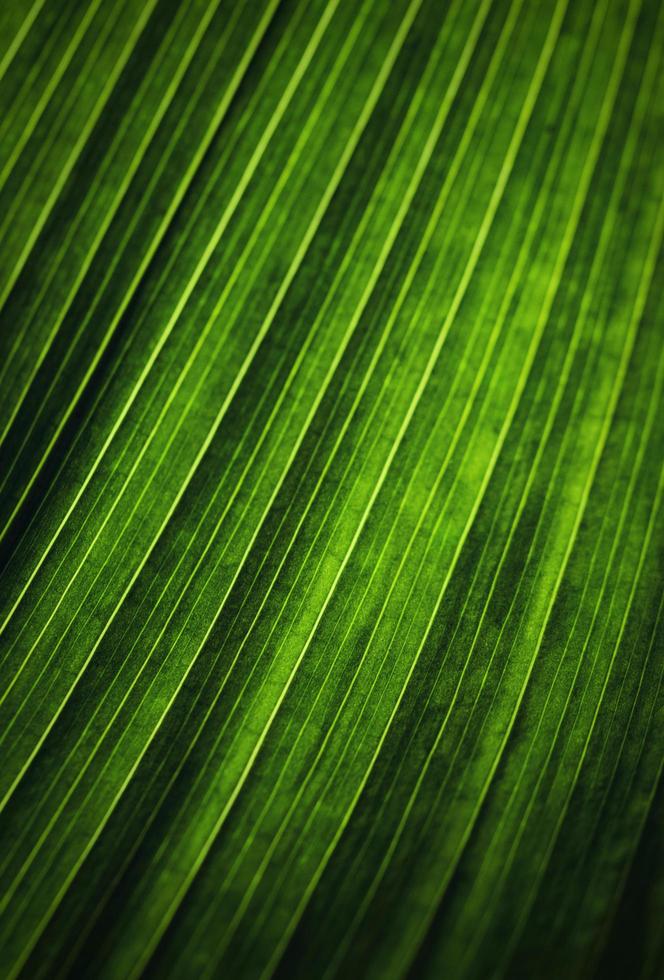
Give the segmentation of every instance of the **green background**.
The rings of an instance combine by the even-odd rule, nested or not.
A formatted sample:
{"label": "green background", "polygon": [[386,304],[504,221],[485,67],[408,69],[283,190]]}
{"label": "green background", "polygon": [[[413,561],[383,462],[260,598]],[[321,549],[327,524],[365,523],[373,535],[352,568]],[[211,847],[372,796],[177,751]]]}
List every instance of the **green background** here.
{"label": "green background", "polygon": [[655,0],[5,0],[0,11],[0,973],[3,977],[178,978],[655,978],[664,974],[663,589],[664,471],[664,5]]}

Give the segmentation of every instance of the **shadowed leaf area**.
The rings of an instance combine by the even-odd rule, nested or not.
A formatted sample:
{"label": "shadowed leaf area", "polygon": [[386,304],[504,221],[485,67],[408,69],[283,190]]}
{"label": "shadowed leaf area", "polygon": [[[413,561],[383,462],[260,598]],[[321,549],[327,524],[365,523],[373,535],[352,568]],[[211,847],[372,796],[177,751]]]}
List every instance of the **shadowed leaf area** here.
{"label": "shadowed leaf area", "polygon": [[0,969],[1,978],[394,980],[656,980],[664,974],[664,689],[664,4],[648,0],[4,0],[0,12]]}

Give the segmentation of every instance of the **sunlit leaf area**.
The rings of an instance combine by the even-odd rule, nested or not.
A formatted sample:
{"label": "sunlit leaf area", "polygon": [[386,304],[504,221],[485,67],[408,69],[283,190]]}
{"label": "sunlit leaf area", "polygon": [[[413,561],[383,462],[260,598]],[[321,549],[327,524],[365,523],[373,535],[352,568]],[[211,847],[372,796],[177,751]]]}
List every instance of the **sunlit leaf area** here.
{"label": "sunlit leaf area", "polygon": [[664,965],[664,7],[662,0],[3,0],[0,4],[0,978],[16,980],[662,980]]}

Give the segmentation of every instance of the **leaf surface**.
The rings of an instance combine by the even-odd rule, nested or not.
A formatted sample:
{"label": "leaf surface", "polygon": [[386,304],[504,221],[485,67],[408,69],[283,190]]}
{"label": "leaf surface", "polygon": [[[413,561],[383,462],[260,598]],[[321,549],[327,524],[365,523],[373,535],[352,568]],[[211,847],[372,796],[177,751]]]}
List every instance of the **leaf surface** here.
{"label": "leaf surface", "polygon": [[0,13],[0,968],[6,977],[656,977],[663,966],[661,851],[664,479],[664,8],[654,0],[392,0],[258,0],[249,4],[218,0],[9,0]]}

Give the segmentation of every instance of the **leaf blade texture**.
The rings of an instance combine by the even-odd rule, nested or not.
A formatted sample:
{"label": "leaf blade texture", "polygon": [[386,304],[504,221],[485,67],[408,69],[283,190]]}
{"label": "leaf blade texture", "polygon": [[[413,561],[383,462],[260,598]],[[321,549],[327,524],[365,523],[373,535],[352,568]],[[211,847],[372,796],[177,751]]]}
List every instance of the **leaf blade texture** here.
{"label": "leaf blade texture", "polygon": [[450,0],[261,0],[246,4],[215,0],[10,0],[0,14],[0,952],[6,977],[656,977],[662,968],[662,604],[663,456],[664,10],[655,0]]}

